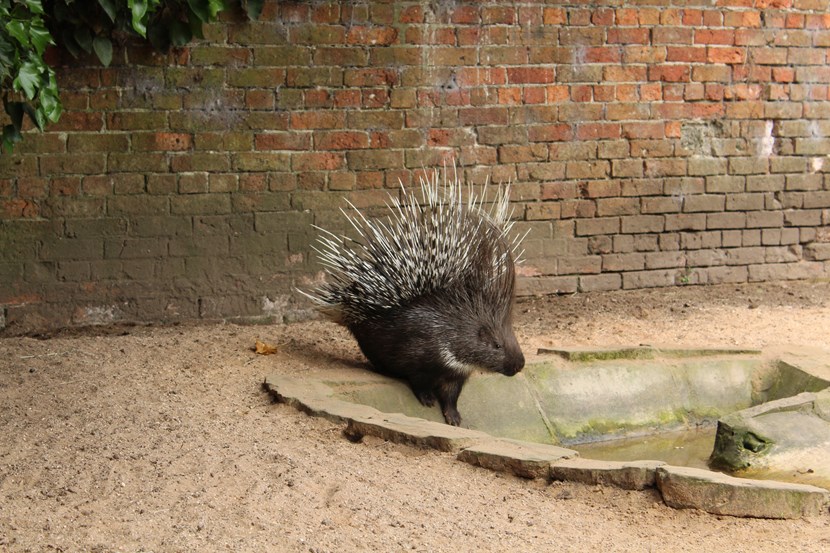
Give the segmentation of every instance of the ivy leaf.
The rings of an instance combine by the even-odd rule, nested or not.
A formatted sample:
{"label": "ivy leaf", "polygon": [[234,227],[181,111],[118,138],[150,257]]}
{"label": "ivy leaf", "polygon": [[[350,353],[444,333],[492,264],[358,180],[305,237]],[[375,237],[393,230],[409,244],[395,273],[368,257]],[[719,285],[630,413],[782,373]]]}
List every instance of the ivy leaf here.
{"label": "ivy leaf", "polygon": [[22,140],[22,136],[19,131],[12,125],[4,125],[2,132],[2,144],[3,150],[7,153],[12,153],[14,144]]}
{"label": "ivy leaf", "polygon": [[30,45],[29,34],[27,31],[26,25],[20,20],[13,19],[6,24],[6,30],[24,49]]}
{"label": "ivy leaf", "polygon": [[192,36],[200,39],[204,39],[204,37],[202,25],[202,21],[196,13],[190,8],[188,10],[188,25],[190,29]]}
{"label": "ivy leaf", "polygon": [[207,0],[208,8],[210,16],[210,20],[212,21],[216,19],[217,14],[225,10],[226,6],[224,0]]}
{"label": "ivy leaf", "polygon": [[39,15],[43,14],[44,12],[42,5],[41,0],[22,0],[22,2],[28,9],[32,14]]}
{"label": "ivy leaf", "polygon": [[92,52],[92,46],[93,38],[89,28],[85,27],[79,27],[74,30],[73,36],[76,42],[85,52],[90,53]]}
{"label": "ivy leaf", "polygon": [[192,38],[192,33],[188,25],[178,20],[173,20],[169,26],[169,32],[170,40],[173,46],[180,47],[188,43]]}
{"label": "ivy leaf", "polygon": [[93,48],[98,58],[105,67],[109,66],[112,60],[113,49],[110,39],[102,36],[96,36],[93,41]]}
{"label": "ivy leaf", "polygon": [[34,99],[40,80],[40,67],[35,63],[31,61],[27,61],[21,65],[18,74],[13,83],[15,90],[23,90],[28,100]]}
{"label": "ivy leaf", "polygon": [[128,0],[128,4],[131,14],[131,23],[134,30],[142,37],[146,37],[147,30],[144,18],[147,12],[148,6],[147,2],[144,0]]}
{"label": "ivy leaf", "polygon": [[78,58],[82,52],[75,40],[73,34],[70,29],[63,29],[61,34],[62,42],[63,46],[67,49],[74,58]]}
{"label": "ivy leaf", "polygon": [[243,0],[244,5],[247,15],[250,20],[257,20],[259,17],[262,11],[264,3],[264,0]]}
{"label": "ivy leaf", "polygon": [[117,9],[113,0],[98,0],[98,3],[113,23],[116,21]]}
{"label": "ivy leaf", "polygon": [[38,20],[34,20],[30,28],[29,33],[32,45],[34,46],[39,56],[42,56],[47,46],[54,43],[52,36],[43,24],[42,20]]}
{"label": "ivy leaf", "polygon": [[46,119],[41,110],[36,110],[30,103],[25,103],[23,106],[25,112],[29,117],[32,122],[37,126],[39,130],[43,131],[45,127],[46,123]]}
{"label": "ivy leaf", "polygon": [[210,21],[210,14],[208,8],[208,0],[187,0],[188,5],[201,21],[206,23]]}
{"label": "ivy leaf", "polygon": [[147,38],[151,45],[158,51],[167,51],[170,47],[170,37],[167,29],[164,25],[158,24],[152,24],[147,31]]}
{"label": "ivy leaf", "polygon": [[59,96],[55,71],[50,68],[47,69],[48,75],[48,83],[41,89],[39,99],[40,103],[40,107],[39,111],[51,122],[57,122],[62,112],[62,107]]}

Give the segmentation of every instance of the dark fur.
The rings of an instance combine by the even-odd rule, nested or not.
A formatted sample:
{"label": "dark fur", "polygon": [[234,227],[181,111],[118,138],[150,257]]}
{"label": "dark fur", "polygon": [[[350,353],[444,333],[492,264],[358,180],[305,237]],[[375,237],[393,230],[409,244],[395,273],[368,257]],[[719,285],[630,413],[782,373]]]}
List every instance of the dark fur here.
{"label": "dark fur", "polygon": [[[524,367],[524,357],[512,329],[512,311],[514,299],[515,276],[512,255],[507,255],[508,267],[486,287],[484,280],[492,278],[492,273],[481,269],[491,263],[494,255],[506,251],[506,247],[500,239],[495,245],[484,236],[470,270],[450,288],[435,291],[400,307],[376,314],[362,321],[346,324],[376,371],[405,380],[421,403],[430,407],[437,400],[447,423],[458,426],[462,420],[457,408],[458,398],[470,371],[460,371],[445,363],[444,349],[460,362],[478,368],[512,376]],[[482,226],[482,233],[494,231]]]}

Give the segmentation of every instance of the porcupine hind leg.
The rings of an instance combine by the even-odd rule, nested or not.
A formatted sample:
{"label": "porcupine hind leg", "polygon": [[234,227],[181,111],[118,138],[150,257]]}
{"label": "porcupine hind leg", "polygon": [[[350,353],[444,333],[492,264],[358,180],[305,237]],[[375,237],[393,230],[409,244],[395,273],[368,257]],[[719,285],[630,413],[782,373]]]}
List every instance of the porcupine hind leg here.
{"label": "porcupine hind leg", "polygon": [[414,394],[421,404],[427,407],[431,407],[434,406],[436,400],[436,396],[432,389],[428,387],[425,387],[420,385],[410,384],[410,386]]}
{"label": "porcupine hind leg", "polygon": [[464,379],[443,379],[436,383],[434,390],[446,422],[451,425],[456,426],[460,426],[461,422],[461,416],[457,408],[457,401],[465,381]]}

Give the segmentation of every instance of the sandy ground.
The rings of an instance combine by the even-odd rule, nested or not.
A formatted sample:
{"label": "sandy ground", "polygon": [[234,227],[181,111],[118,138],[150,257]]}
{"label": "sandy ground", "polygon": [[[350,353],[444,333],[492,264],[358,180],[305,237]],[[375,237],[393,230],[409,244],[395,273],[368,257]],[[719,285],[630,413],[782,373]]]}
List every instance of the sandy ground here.
{"label": "sandy ground", "polygon": [[[677,511],[664,506],[656,493],[518,479],[456,462],[451,455],[396,445],[369,438],[356,445],[343,438],[341,427],[271,402],[259,385],[269,371],[301,375],[306,371],[361,366],[361,354],[346,332],[329,323],[313,322],[284,326],[247,326],[227,325],[111,328],[41,337],[0,338],[0,551],[275,551],[279,552],[420,551],[560,551],[807,552],[830,551],[830,515],[789,522],[718,517],[695,511]],[[827,345],[830,329],[830,283],[784,283],[590,294],[521,301],[518,306],[517,333],[526,353],[539,346],[659,344],[766,347],[776,344]],[[261,356],[250,351],[256,337],[281,346],[277,355]]]}

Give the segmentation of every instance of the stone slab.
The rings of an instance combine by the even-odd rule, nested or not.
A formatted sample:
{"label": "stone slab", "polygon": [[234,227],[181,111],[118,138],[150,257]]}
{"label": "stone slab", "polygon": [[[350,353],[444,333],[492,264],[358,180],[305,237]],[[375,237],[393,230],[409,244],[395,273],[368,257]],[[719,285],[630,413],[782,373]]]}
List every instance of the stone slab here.
{"label": "stone slab", "polygon": [[830,495],[826,490],[807,485],[758,480],[742,479],[711,471],[666,465],[656,468],[657,484],[666,504],[675,508],[693,508],[719,515],[782,519],[788,519],[827,514],[830,503]]}
{"label": "stone slab", "polygon": [[351,440],[358,440],[364,436],[369,435],[397,443],[455,453],[467,447],[490,439],[490,436],[482,432],[456,427],[441,423],[414,418],[399,414],[390,414],[380,413],[376,416],[364,417],[356,417],[349,420],[345,433]]}
{"label": "stone slab", "polygon": [[572,362],[590,362],[610,360],[636,360],[661,358],[684,358],[739,355],[761,355],[761,350],[738,348],[681,348],[650,346],[633,346],[635,347],[611,348],[539,348],[536,354],[554,354]]}
{"label": "stone slab", "polygon": [[550,466],[550,477],[554,480],[570,481],[593,485],[608,485],[633,490],[642,490],[646,488],[652,488],[656,486],[656,469],[666,464],[664,462],[648,460],[624,462],[616,461],[603,461],[580,458],[574,458],[557,461]]}
{"label": "stone slab", "polygon": [[461,450],[456,458],[462,461],[493,470],[512,473],[518,476],[528,478],[548,478],[551,462],[578,456],[576,451],[555,446],[505,439],[493,439]]}

